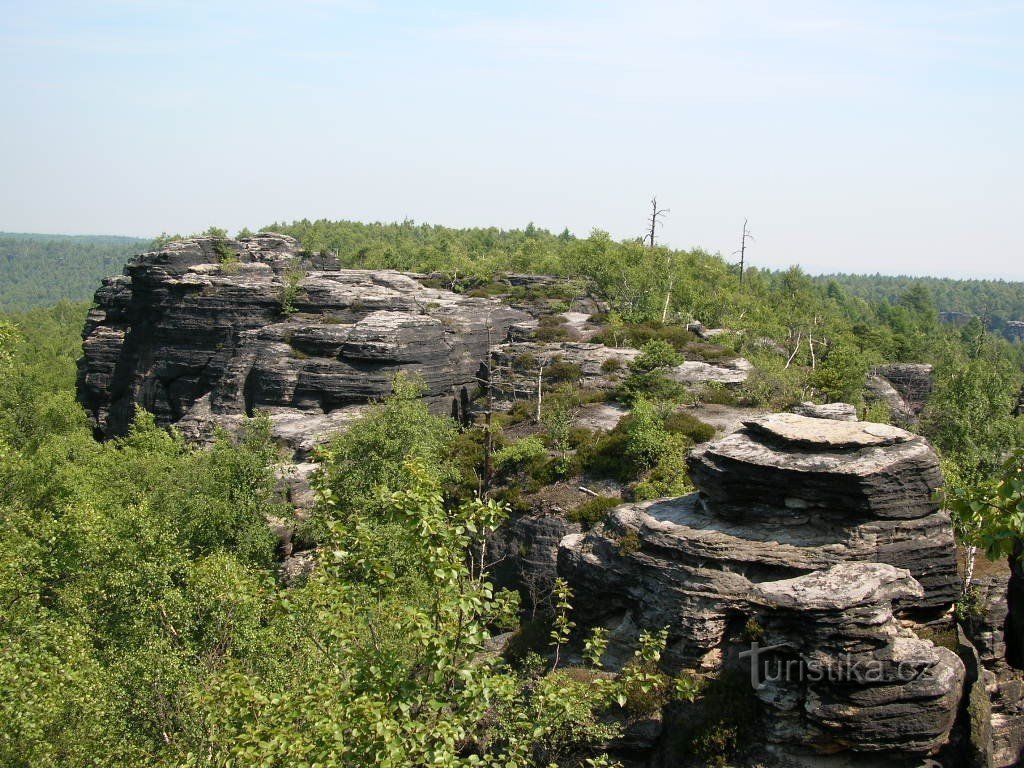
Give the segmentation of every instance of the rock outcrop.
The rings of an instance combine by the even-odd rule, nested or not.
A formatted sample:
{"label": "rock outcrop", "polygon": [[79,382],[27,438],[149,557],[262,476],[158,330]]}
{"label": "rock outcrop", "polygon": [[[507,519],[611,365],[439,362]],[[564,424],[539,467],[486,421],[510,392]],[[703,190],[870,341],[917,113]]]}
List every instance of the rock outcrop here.
{"label": "rock outcrop", "polygon": [[817,404],[810,402],[803,402],[792,408],[792,412],[806,417],[844,421],[858,421],[857,409],[851,404],[839,402],[826,404]]}
{"label": "rock outcrop", "polygon": [[922,639],[899,625],[892,612],[892,602],[920,599],[924,591],[906,570],[879,563],[847,563],[797,578],[760,584],[754,589],[754,600],[764,605],[759,617],[765,632],[751,671],[758,696],[773,713],[767,720],[770,741],[833,753],[838,745],[861,752],[888,753],[930,753],[943,745],[954,723],[962,691],[964,665],[954,652]]}
{"label": "rock outcrop", "polygon": [[1018,320],[1006,321],[1004,328],[1004,334],[1008,340],[1015,341],[1024,342],[1024,321]]}
{"label": "rock outcrop", "polygon": [[[689,460],[691,477],[700,491],[685,497],[619,506],[591,531],[566,536],[559,548],[559,572],[573,585],[578,622],[610,628],[609,665],[627,661],[640,630],[668,627],[670,637],[663,660],[668,668],[693,667],[716,671],[742,646],[750,621],[766,630],[766,642],[783,645],[790,657],[834,668],[843,652],[881,668],[884,681],[837,681],[777,690],[764,696],[774,710],[771,737],[779,744],[807,744],[823,751],[838,750],[928,752],[946,740],[958,707],[964,667],[955,655],[919,639],[899,622],[939,619],[958,596],[953,537],[948,515],[936,508],[931,495],[941,481],[936,454],[923,438],[887,425],[778,414],[748,421],[741,431],[692,451]],[[904,662],[920,673],[914,681],[896,681],[890,674]]]}
{"label": "rock outcrop", "polygon": [[870,398],[883,401],[888,405],[894,419],[899,423],[905,425],[914,425],[934,387],[934,367],[929,364],[894,363],[874,367],[867,378],[867,391]]}
{"label": "rock outcrop", "polygon": [[971,694],[972,704],[977,700],[981,701],[981,708],[988,716],[983,733],[971,733],[977,750],[991,755],[991,765],[1004,768],[1020,765],[1024,758],[1024,671],[1008,663],[1007,630],[1012,635],[1015,628],[1011,620],[1006,576],[987,576],[973,579],[963,613],[962,626],[980,662],[978,689]]}
{"label": "rock outcrop", "polygon": [[235,241],[200,238],[176,242],[131,260],[122,276],[105,279],[98,292],[84,332],[84,355],[79,368],[78,395],[101,436],[124,434],[138,405],[153,413],[160,424],[177,424],[195,440],[209,435],[214,424],[228,425],[259,410],[270,412],[277,437],[290,442],[300,455],[342,428],[366,402],[389,393],[393,376],[401,370],[423,378],[427,398],[437,410],[456,412],[467,403],[490,344],[504,340],[511,325],[529,320],[527,315],[495,301],[425,287],[412,276],[392,271],[341,270],[328,259],[307,257],[292,237],[266,233]]}

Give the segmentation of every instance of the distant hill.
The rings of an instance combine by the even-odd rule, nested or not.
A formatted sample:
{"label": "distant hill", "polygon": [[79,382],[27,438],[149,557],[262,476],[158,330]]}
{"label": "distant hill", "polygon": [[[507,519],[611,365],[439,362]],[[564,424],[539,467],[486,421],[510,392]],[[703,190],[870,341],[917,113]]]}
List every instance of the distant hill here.
{"label": "distant hill", "polygon": [[82,301],[91,298],[102,277],[119,273],[129,256],[148,249],[151,240],[116,236],[76,236],[16,233],[0,233],[0,311],[20,311],[54,304],[61,300]]}
{"label": "distant hill", "polygon": [[999,280],[970,280],[928,277],[838,274],[820,276],[814,279],[827,283],[833,281],[843,287],[849,294],[873,302],[888,301],[893,303],[911,287],[917,285],[924,286],[931,292],[938,310],[942,312],[962,312],[985,318],[993,330],[1001,331],[1007,320],[1024,320],[1024,282],[1014,282]]}

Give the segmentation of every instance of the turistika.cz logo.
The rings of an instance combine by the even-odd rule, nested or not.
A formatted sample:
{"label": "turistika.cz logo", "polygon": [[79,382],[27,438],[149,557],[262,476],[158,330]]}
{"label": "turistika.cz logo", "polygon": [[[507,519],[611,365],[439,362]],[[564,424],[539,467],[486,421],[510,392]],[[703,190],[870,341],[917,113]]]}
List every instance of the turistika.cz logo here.
{"label": "turistika.cz logo", "polygon": [[759,691],[774,683],[822,682],[876,684],[892,683],[903,684],[927,677],[930,665],[912,661],[903,661],[895,665],[872,659],[856,658],[849,653],[834,657],[828,665],[817,659],[787,656],[783,651],[792,650],[787,644],[762,646],[756,641],[751,643],[750,649],[739,653],[739,659],[750,659],[750,681],[754,689]]}

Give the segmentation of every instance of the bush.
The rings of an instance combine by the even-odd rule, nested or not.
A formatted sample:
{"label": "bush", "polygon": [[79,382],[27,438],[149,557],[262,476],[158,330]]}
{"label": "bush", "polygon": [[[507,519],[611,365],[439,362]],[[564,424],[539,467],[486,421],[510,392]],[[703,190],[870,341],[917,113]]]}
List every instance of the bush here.
{"label": "bush", "polygon": [[553,326],[549,325],[540,327],[534,331],[533,338],[538,341],[546,342],[563,341],[569,339],[571,335],[570,331],[566,326],[562,325]]}
{"label": "bush", "polygon": [[746,746],[753,736],[759,719],[760,707],[748,677],[739,672],[727,672],[714,679],[709,680],[690,709],[694,716],[685,718],[671,731],[672,735],[668,748],[671,764],[695,764],[720,768],[731,764],[735,754]]}
{"label": "bush", "polygon": [[711,381],[703,384],[694,390],[694,399],[697,403],[716,404],[730,406],[735,406],[739,404],[739,399],[731,388],[721,382]]}
{"label": "bush", "polygon": [[641,347],[646,343],[653,340],[660,340],[668,343],[677,351],[683,351],[688,344],[698,341],[698,337],[681,325],[669,324],[663,324],[659,322],[642,323],[621,325],[615,328],[609,328],[593,338],[594,343],[601,343],[611,347],[626,346]]}
{"label": "bush", "polygon": [[548,451],[541,438],[534,436],[523,438],[512,444],[503,448],[495,453],[493,457],[495,467],[506,472],[539,463],[548,458]]}
{"label": "bush", "polygon": [[665,417],[664,424],[665,430],[670,433],[682,435],[688,438],[694,443],[706,442],[712,439],[717,431],[713,426],[684,411],[675,411],[670,413]]}
{"label": "bush", "polygon": [[664,449],[657,463],[644,480],[637,484],[633,490],[634,498],[639,501],[665,497],[677,497],[694,491],[695,487],[689,477],[686,456],[691,445],[689,439],[679,435],[668,435]]}
{"label": "bush", "polygon": [[579,365],[564,361],[556,361],[544,369],[544,378],[550,382],[555,383],[569,382],[574,383],[579,381],[582,376],[582,371]]}
{"label": "bush", "polygon": [[623,368],[623,362],[621,358],[615,357],[604,359],[599,369],[604,373],[608,374],[616,372]]}
{"label": "bush", "polygon": [[644,344],[638,357],[634,359],[630,365],[631,370],[638,373],[647,373],[662,368],[679,366],[683,361],[683,356],[670,344],[664,340],[656,339]]}
{"label": "bush", "polygon": [[589,527],[604,520],[608,511],[623,503],[621,498],[617,496],[598,496],[587,501],[567,513],[566,517],[570,520]]}
{"label": "bush", "polygon": [[663,422],[655,405],[644,399],[638,399],[635,403],[632,413],[624,420],[623,429],[627,437],[625,449],[626,455],[641,467],[652,467],[665,450],[667,442],[667,434],[662,426]]}
{"label": "bush", "polygon": [[581,446],[577,455],[578,461],[585,472],[596,477],[617,479],[621,482],[628,482],[636,478],[641,470],[625,452],[628,439],[625,433],[618,428],[599,438],[596,442]]}

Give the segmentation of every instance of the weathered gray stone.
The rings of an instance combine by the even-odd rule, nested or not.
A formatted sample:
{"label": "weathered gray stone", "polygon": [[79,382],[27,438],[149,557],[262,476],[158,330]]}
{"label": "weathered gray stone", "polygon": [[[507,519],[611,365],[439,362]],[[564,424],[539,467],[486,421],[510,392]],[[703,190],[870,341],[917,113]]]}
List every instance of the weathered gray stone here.
{"label": "weathered gray stone", "polygon": [[936,453],[924,439],[889,425],[811,419],[788,413],[746,421],[746,429],[694,450],[688,460],[691,476],[700,491],[703,505],[711,515],[753,526],[785,524],[792,536],[842,547],[841,559],[884,562],[907,568],[924,586],[926,594],[916,607],[939,612],[951,606],[958,594],[954,544],[948,514],[938,509],[932,494],[943,483]]}
{"label": "weathered gray stone", "polygon": [[934,386],[934,368],[931,364],[913,363],[893,363],[877,366],[871,370],[871,375],[883,377],[890,382],[913,412],[915,416],[919,415]]}
{"label": "weathered gray stone", "polygon": [[858,421],[857,409],[852,404],[842,403],[817,404],[810,402],[805,402],[791,408],[793,413],[806,417],[844,421]]}
{"label": "weathered gray stone", "polygon": [[[200,238],[176,242],[130,261],[123,276],[103,281],[84,333],[84,356],[79,365],[78,395],[101,435],[124,434],[138,405],[152,412],[161,424],[178,423],[195,440],[209,435],[214,424],[227,424],[258,411],[270,411],[277,433],[304,454],[351,419],[355,407],[389,393],[394,374],[403,371],[423,378],[427,399],[437,411],[456,412],[467,402],[463,392],[477,387],[479,368],[486,361],[488,344],[505,340],[511,325],[529,320],[527,315],[492,300],[467,297],[426,287],[409,275],[390,271],[339,270],[329,257],[309,257],[289,236],[266,233],[237,241]],[[297,313],[286,317],[282,301],[287,290]]]}
{"label": "weathered gray stone", "polygon": [[666,377],[685,385],[693,385],[713,382],[728,385],[736,385],[741,384],[747,380],[753,367],[749,361],[741,357],[714,362],[686,361],[679,366],[665,370]]}
{"label": "weathered gray stone", "polygon": [[866,381],[866,396],[869,401],[883,403],[888,407],[891,417],[897,424],[910,425],[916,420],[915,410],[906,402],[889,380],[881,376],[869,375]]}
{"label": "weathered gray stone", "polygon": [[958,711],[964,676],[963,662],[952,652],[921,639],[899,625],[892,613],[892,601],[917,599],[924,591],[906,570],[879,563],[844,563],[794,579],[757,584],[753,599],[765,606],[759,616],[764,628],[763,651],[757,658],[758,697],[780,715],[767,720],[770,740],[833,752],[838,747],[863,752],[929,753],[945,743]]}

